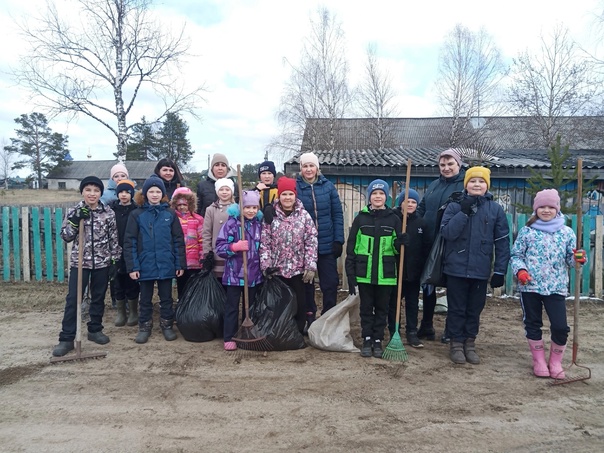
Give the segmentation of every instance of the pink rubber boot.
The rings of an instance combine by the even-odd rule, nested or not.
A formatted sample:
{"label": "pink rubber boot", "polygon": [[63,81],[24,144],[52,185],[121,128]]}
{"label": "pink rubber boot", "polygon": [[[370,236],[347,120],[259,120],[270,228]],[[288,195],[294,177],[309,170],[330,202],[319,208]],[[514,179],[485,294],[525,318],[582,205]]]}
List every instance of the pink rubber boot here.
{"label": "pink rubber boot", "polygon": [[544,347],[544,340],[532,340],[528,339],[529,346],[532,354],[533,366],[533,371],[535,376],[540,377],[550,377],[550,372],[546,361]]}
{"label": "pink rubber boot", "polygon": [[562,366],[562,362],[563,356],[567,345],[558,345],[552,341],[550,349],[549,368],[551,378],[556,379],[565,379],[565,374]]}

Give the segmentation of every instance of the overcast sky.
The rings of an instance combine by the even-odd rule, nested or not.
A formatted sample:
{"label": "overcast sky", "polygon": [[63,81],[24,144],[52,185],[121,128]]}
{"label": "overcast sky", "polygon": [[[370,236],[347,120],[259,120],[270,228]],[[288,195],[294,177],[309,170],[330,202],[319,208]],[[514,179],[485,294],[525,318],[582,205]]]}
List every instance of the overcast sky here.
{"label": "overcast sky", "polygon": [[[326,0],[322,2],[311,0],[230,0],[218,1],[188,0],[166,0],[156,3],[155,9],[166,27],[177,28],[184,23],[191,42],[190,57],[182,69],[182,76],[190,86],[202,83],[208,88],[200,113],[203,121],[184,116],[190,128],[189,138],[196,153],[191,165],[198,171],[207,168],[208,154],[219,152],[227,155],[232,165],[262,162],[267,143],[278,133],[276,115],[282,90],[289,73],[282,59],[297,62],[303,39],[309,34],[309,17],[321,4],[337,15],[345,33],[351,86],[358,82],[362,73],[367,43],[376,43],[381,67],[389,71],[397,97],[396,101],[402,117],[434,116],[439,112],[432,93],[438,60],[438,52],[445,36],[458,22],[476,31],[483,25],[492,36],[508,62],[521,51],[538,46],[540,34],[561,23],[570,28],[572,34],[586,45],[593,45],[593,24],[600,0],[509,0],[505,2],[432,0],[416,2],[389,0],[371,2],[352,0]],[[26,100],[26,93],[16,86],[8,74],[8,69],[16,64],[24,49],[20,42],[13,19],[45,10],[46,0],[0,0],[0,24],[4,37],[3,51],[0,55],[0,138],[6,141],[15,136],[15,117],[35,110]],[[70,123],[56,120],[51,123],[52,130],[68,135],[71,153],[75,160],[85,159],[89,152],[95,160],[112,159],[116,141],[112,132],[90,119],[83,117]],[[143,98],[129,118],[129,124],[144,115],[151,119],[157,104],[151,98]],[[57,4],[69,7],[70,0],[58,0]]]}

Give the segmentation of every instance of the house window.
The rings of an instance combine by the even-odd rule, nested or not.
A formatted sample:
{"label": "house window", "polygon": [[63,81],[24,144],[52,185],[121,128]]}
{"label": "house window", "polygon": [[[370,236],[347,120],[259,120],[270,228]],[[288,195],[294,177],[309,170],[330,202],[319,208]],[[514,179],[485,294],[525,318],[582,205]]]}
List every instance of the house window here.
{"label": "house window", "polygon": [[58,189],[61,190],[66,190],[66,182],[58,182]]}

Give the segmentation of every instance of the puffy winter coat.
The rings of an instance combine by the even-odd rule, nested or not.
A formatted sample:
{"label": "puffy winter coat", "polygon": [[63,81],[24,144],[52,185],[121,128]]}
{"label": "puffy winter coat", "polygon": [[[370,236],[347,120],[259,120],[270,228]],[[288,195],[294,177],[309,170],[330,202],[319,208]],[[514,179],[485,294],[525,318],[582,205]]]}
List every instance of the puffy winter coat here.
{"label": "puffy winter coat", "polygon": [[174,192],[177,188],[181,187],[185,187],[185,184],[175,179],[170,180],[172,181],[167,181],[160,177],[160,178],[164,184],[166,191],[166,196],[170,199],[171,199]]}
{"label": "puffy winter coat", "polygon": [[366,205],[358,214],[353,221],[347,243],[347,253],[345,265],[347,277],[356,277],[357,283],[361,283],[377,285],[397,285],[397,270],[399,252],[394,245],[398,232],[402,231],[401,219],[389,208],[372,210]]}
{"label": "puffy winter coat", "polygon": [[[403,271],[403,280],[408,281],[415,281],[419,280],[432,245],[433,241],[425,220],[416,212],[408,215],[406,232],[409,237],[410,244],[405,247]],[[402,221],[402,211],[398,208],[392,209]]]}
{"label": "puffy winter coat", "polygon": [[201,267],[200,261],[203,257],[203,236],[202,236],[204,220],[201,216],[196,213],[175,211],[182,227],[185,243],[187,269],[200,269]]}
{"label": "puffy winter coat", "polygon": [[[112,259],[116,261],[120,259],[122,251],[118,241],[118,232],[116,224],[115,214],[110,208],[99,202],[96,208],[90,210],[90,217],[84,220],[84,246],[82,267],[88,269],[96,269],[108,267]],[[70,258],[70,267],[74,268],[78,268],[79,250],[78,240],[79,228],[73,227],[67,219],[73,215],[76,210],[80,209],[86,205],[84,201],[80,201],[76,206],[69,208],[63,221],[60,236],[66,242],[74,242]]]}
{"label": "puffy winter coat", "polygon": [[461,212],[460,202],[450,202],[443,215],[441,226],[441,233],[445,240],[444,274],[457,277],[484,280],[488,280],[491,274],[491,264],[495,253],[493,272],[505,275],[510,257],[509,228],[505,214],[501,206],[493,200],[492,194],[488,193],[484,196],[479,197],[474,212],[469,216]]}
{"label": "puffy winter coat", "polygon": [[576,237],[574,231],[566,226],[552,233],[541,231],[530,226],[521,228],[513,245],[510,263],[514,276],[522,269],[528,270],[531,280],[525,285],[519,284],[519,291],[524,292],[530,292],[544,295],[559,294],[564,296],[568,295],[569,271],[574,265],[574,256],[573,252],[576,242]]}
{"label": "puffy winter coat", "polygon": [[260,207],[263,208],[267,205],[273,203],[278,197],[278,193],[277,184],[272,184],[267,189],[259,190],[260,196]]}
{"label": "puffy winter coat", "polygon": [[[130,213],[139,207],[133,202],[128,205],[121,205],[119,200],[115,200],[109,205],[115,214],[118,236],[119,245],[123,248],[126,229]],[[123,253],[118,263],[118,272],[123,273],[127,272]]]}
{"label": "puffy winter coat", "polygon": [[213,271],[215,276],[221,279],[224,272],[225,259],[215,254],[216,240],[222,227],[228,219],[229,215],[227,211],[230,204],[221,204],[220,202],[216,201],[209,206],[206,210],[206,214],[204,218],[204,224],[202,233],[203,239],[203,252],[204,256],[210,252],[214,252],[215,258]]}
{"label": "puffy winter coat", "polygon": [[[213,203],[219,199],[216,193],[215,186],[216,179],[210,171],[207,177],[199,182],[197,186],[197,213],[204,217],[206,217],[205,213],[207,208]],[[234,184],[234,197],[235,201],[238,201],[238,188],[237,183]],[[230,169],[225,178],[233,178],[233,173]]]}
{"label": "puffy winter coat", "polygon": [[102,202],[106,205],[110,205],[113,201],[117,200],[117,196],[116,191],[117,183],[113,179],[109,179],[105,185],[105,188],[101,197],[100,200]]}
{"label": "puffy winter coat", "polygon": [[225,268],[222,280],[223,285],[236,286],[243,286],[244,282],[243,253],[247,253],[248,286],[255,286],[263,282],[263,276],[260,267],[259,246],[260,248],[262,225],[262,212],[258,211],[257,215],[251,220],[245,219],[245,238],[248,243],[250,249],[246,252],[233,252],[230,248],[231,244],[240,240],[241,236],[240,207],[236,204],[232,204],[227,210],[229,217],[227,221],[221,229],[216,240],[216,251],[217,255],[225,259]]}
{"label": "puffy winter coat", "polygon": [[139,271],[139,281],[175,278],[177,270],[186,270],[186,262],[183,232],[175,212],[166,202],[162,202],[158,205],[151,205],[147,202],[142,206],[133,211],[128,221],[124,243],[124,255],[128,273]]}
{"label": "puffy winter coat", "polygon": [[312,184],[304,180],[303,176],[299,174],[296,181],[297,197],[302,203],[314,222],[318,232],[318,251],[321,255],[333,253],[333,243],[338,242],[344,245],[343,218],[342,206],[337,190],[331,181],[319,173],[317,180]]}
{"label": "puffy winter coat", "polygon": [[262,236],[260,248],[260,264],[263,271],[271,267],[276,267],[280,269],[279,275],[288,278],[301,274],[307,270],[317,272],[317,231],[313,221],[299,199],[297,199],[292,213],[286,216],[279,202],[275,203],[275,216],[271,224],[263,223]]}

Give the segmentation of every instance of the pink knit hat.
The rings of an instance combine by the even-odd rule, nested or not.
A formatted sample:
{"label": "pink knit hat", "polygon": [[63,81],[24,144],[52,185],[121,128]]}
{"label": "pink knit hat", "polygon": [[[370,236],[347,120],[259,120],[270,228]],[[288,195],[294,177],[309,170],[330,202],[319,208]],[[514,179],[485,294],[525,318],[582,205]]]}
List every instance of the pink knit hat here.
{"label": "pink knit hat", "polygon": [[463,162],[460,154],[456,149],[450,148],[440,153],[438,161],[440,162],[440,159],[444,157],[452,158],[456,161],[460,168],[462,167]]}
{"label": "pink knit hat", "polygon": [[533,205],[533,210],[535,211],[539,208],[546,206],[555,207],[558,213],[560,210],[560,198],[557,189],[544,189],[536,194]]}
{"label": "pink knit hat", "polygon": [[177,196],[182,195],[191,195],[192,193],[191,189],[190,189],[187,187],[179,187],[173,192],[172,199],[175,199]]}
{"label": "pink knit hat", "polygon": [[123,172],[126,176],[126,178],[129,178],[129,174],[127,169],[123,164],[119,163],[113,166],[110,171],[110,179],[112,179],[115,174],[119,172]]}

